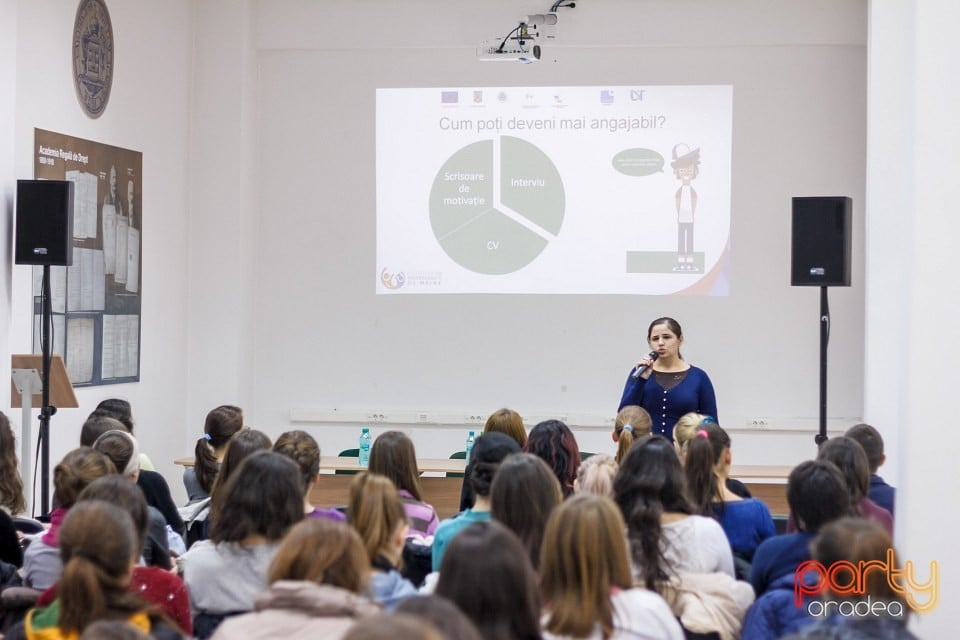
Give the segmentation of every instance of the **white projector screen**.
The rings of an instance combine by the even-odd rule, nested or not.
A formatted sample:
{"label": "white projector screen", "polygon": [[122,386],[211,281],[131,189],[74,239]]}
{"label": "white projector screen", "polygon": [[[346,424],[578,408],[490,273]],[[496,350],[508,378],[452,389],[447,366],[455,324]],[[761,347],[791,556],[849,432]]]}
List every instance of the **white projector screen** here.
{"label": "white projector screen", "polygon": [[376,293],[675,294],[728,295],[728,280],[731,185],[732,86],[404,88],[376,90],[377,202]]}

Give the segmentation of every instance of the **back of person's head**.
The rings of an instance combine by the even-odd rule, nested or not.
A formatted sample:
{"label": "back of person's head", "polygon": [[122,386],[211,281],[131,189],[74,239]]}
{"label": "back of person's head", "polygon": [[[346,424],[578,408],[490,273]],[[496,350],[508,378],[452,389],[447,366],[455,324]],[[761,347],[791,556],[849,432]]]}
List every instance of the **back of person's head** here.
{"label": "back of person's head", "polygon": [[93,444],[94,449],[103,453],[110,459],[121,476],[135,478],[140,468],[137,442],[130,433],[125,430],[112,430],[101,435]]}
{"label": "back of person's head", "polygon": [[688,441],[686,455],[683,465],[688,488],[695,512],[702,515],[713,516],[713,504],[723,502],[720,483],[717,471],[731,445],[730,437],[718,424],[711,422],[700,426],[693,439]]}
{"label": "back of person's head", "polygon": [[240,464],[248,457],[256,452],[270,450],[272,445],[269,437],[259,430],[246,428],[241,430],[229,441],[221,464],[210,492],[214,501],[218,500],[217,495],[222,487],[236,471]]}
{"label": "back of person's head", "polygon": [[108,415],[120,421],[128,432],[132,433],[134,428],[131,404],[125,400],[117,398],[109,398],[100,402],[96,407],[95,411]]}
{"label": "back of person's head", "polygon": [[787,494],[788,503],[799,530],[814,533],[818,532],[825,524],[844,516],[854,515],[849,492],[843,476],[834,463],[819,459],[800,463],[788,475]]}
{"label": "back of person's head", "polygon": [[79,640],[151,640],[151,636],[126,621],[117,619],[113,620],[99,620],[92,623],[87,626],[83,633],[79,636]]}
{"label": "back of person's head", "polygon": [[845,436],[853,439],[859,443],[864,450],[866,455],[871,473],[876,473],[885,460],[884,443],[882,436],[876,428],[868,424],[860,423],[850,428],[845,434]]}
{"label": "back of person's head", "polygon": [[231,405],[221,405],[211,410],[206,417],[204,427],[204,436],[198,439],[195,446],[195,460],[194,469],[199,485],[210,494],[219,468],[219,463],[215,454],[215,450],[224,447],[236,433],[243,428],[243,414],[241,408]]}
{"label": "back of person's head", "polygon": [[147,502],[142,491],[138,486],[122,476],[117,474],[110,474],[96,479],[87,486],[78,496],[76,504],[92,500],[100,500],[115,505],[130,515],[137,535],[137,548],[142,549],[146,538],[149,521]]}
{"label": "back of person's head", "polygon": [[817,458],[833,462],[841,472],[847,485],[852,503],[856,506],[859,501],[868,495],[870,470],[866,454],[857,441],[848,437],[841,436],[832,438],[820,445]]}
{"label": "back of person's head", "polygon": [[370,564],[361,539],[355,531],[344,523],[321,519],[305,519],[290,529],[279,546],[268,571],[268,580],[270,584],[282,580],[294,580],[309,581],[341,588],[359,594],[364,593],[367,589],[370,570]]}
{"label": "back of person's head", "polygon": [[18,468],[18,461],[16,453],[16,440],[8,418],[4,413],[0,411],[0,507],[5,507],[12,515],[23,513],[26,509],[22,480]]}
{"label": "back of person's head", "polygon": [[556,636],[589,637],[598,624],[605,638],[613,632],[613,610],[610,598],[615,589],[629,589],[633,584],[626,538],[624,534],[625,524],[615,503],[608,498],[589,494],[581,494],[572,497],[557,508],[549,520],[544,540],[540,572],[541,590],[548,615],[545,629]]}
{"label": "back of person's head", "polygon": [[374,441],[371,448],[368,467],[369,471],[389,478],[398,490],[404,490],[411,494],[416,500],[421,500],[422,493],[416,457],[416,451],[412,440],[405,433],[398,431],[387,431],[378,436]]}
{"label": "back of person's head", "polygon": [[288,457],[296,463],[299,467],[304,488],[304,494],[308,492],[314,480],[319,474],[321,451],[317,441],[307,432],[300,430],[286,431],[279,436],[273,446],[273,451]]}
{"label": "back of person's head", "polygon": [[77,503],[71,508],[59,531],[59,546],[64,568],[57,589],[60,606],[58,626],[65,631],[83,631],[91,621],[115,616],[119,613],[135,611],[142,600],[127,591],[131,568],[140,552],[135,527],[130,515],[119,507],[101,500],[90,500]]}
{"label": "back of person's head", "polygon": [[579,448],[572,432],[566,424],[559,420],[548,420],[539,423],[531,430],[524,448],[524,452],[536,455],[545,461],[551,468],[560,483],[564,496],[569,496],[573,491],[573,485],[581,461]]}
{"label": "back of person's head", "polygon": [[665,512],[692,514],[693,509],[688,500],[684,477],[678,456],[672,443],[660,436],[652,436],[636,443],[622,462],[614,483],[614,498],[627,524],[632,556],[637,565],[641,568],[643,585],[654,591],[671,572],[661,548],[661,515]]}
{"label": "back of person's head", "polygon": [[362,539],[368,558],[372,562],[377,556],[389,551],[391,546],[405,537],[407,523],[405,510],[395,487],[388,477],[369,472],[361,472],[351,480],[347,513],[348,523],[356,529]]}
{"label": "back of person's head", "polygon": [[539,566],[540,550],[547,521],[551,513],[563,499],[559,484],[550,467],[541,459],[534,455],[522,453],[510,456],[501,464],[492,484],[490,496],[492,517],[515,533],[524,545],[535,568]]}
{"label": "back of person's head", "polygon": [[613,482],[620,466],[613,457],[607,454],[594,454],[581,463],[574,485],[575,493],[587,493],[609,497],[613,497]]}
{"label": "back of person's head", "polygon": [[446,598],[432,594],[415,596],[403,599],[394,609],[394,614],[411,616],[433,626],[438,630],[444,640],[482,640],[478,630],[471,620],[455,605]]}
{"label": "back of person's head", "polygon": [[211,504],[209,538],[215,542],[242,543],[254,536],[260,536],[269,541],[279,541],[292,526],[304,518],[303,499],[299,469],[289,458],[270,451],[258,451],[246,458],[221,488],[218,499]]}
{"label": "back of person's head", "polygon": [[695,436],[701,425],[708,424],[715,421],[711,416],[694,412],[690,412],[680,417],[674,427],[674,439],[676,447],[682,461],[685,457],[688,444]]}
{"label": "back of person's head", "polygon": [[80,446],[93,446],[94,442],[103,434],[111,430],[127,431],[123,423],[110,415],[95,410],[87,419],[82,426],[81,430],[80,441]]}
{"label": "back of person's head", "polygon": [[617,443],[617,451],[614,459],[619,463],[624,457],[632,445],[637,439],[651,434],[652,420],[648,412],[640,406],[634,405],[627,405],[620,410],[615,418],[614,431],[614,439]]}
{"label": "back of person's head", "polygon": [[499,640],[540,638],[539,628],[540,603],[535,571],[525,550],[517,537],[502,525],[494,521],[471,523],[451,540],[444,553],[435,593],[450,600],[469,617],[485,640]]}
{"label": "back of person's head", "polygon": [[499,466],[506,457],[521,451],[520,447],[514,439],[502,433],[493,432],[482,436],[476,440],[471,452],[469,463],[468,479],[476,495],[483,497],[489,497],[492,483]]}
{"label": "back of person's head", "polygon": [[67,453],[64,457],[55,467],[53,473],[54,492],[57,504],[63,508],[70,508],[84,488],[96,479],[105,475],[116,473],[116,468],[106,455],[90,447],[80,447]]}
{"label": "back of person's head", "polygon": [[505,434],[512,438],[519,444],[521,448],[526,444],[527,436],[522,417],[516,411],[507,408],[503,408],[496,411],[489,416],[486,422],[483,430],[483,434],[487,434],[496,432]]}
{"label": "back of person's head", "polygon": [[381,614],[374,616],[363,618],[351,627],[343,637],[343,640],[445,640],[434,626],[418,618],[404,614]]}
{"label": "back of person's head", "polygon": [[[842,564],[848,562],[862,571],[862,583],[853,598],[868,597],[873,601],[899,602],[903,611],[907,611],[903,598],[896,590],[905,588],[902,582],[895,588],[891,583],[893,571],[900,567],[889,567],[890,571],[874,570],[862,570],[863,566],[878,562],[886,566],[889,551],[893,548],[891,537],[882,525],[875,521],[857,517],[843,517],[823,526],[811,547],[812,559],[821,563],[831,574],[831,583],[839,585],[854,585],[859,579]],[[834,597],[844,598],[848,594],[832,593]]]}

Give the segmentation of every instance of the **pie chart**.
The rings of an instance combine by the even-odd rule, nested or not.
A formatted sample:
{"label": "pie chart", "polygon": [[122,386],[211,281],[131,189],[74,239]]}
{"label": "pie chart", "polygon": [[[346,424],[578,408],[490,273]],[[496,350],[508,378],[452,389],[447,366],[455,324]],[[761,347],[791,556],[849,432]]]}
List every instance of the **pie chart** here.
{"label": "pie chart", "polygon": [[502,275],[517,271],[534,261],[561,230],[565,207],[565,192],[559,173],[550,158],[540,149],[526,140],[510,136],[501,137],[472,143],[454,152],[438,171],[430,193],[429,207],[431,227],[440,246],[455,263],[472,272],[490,275]]}

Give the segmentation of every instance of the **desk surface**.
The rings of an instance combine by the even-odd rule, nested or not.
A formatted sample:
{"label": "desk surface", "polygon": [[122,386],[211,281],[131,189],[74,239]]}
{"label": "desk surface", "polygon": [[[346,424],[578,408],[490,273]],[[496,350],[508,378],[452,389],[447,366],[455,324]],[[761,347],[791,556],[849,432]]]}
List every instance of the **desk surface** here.
{"label": "desk surface", "polygon": [[[465,468],[465,460],[461,459],[431,458],[422,458],[417,461],[419,472],[424,473],[463,473]],[[358,457],[348,457],[322,456],[320,463],[320,471],[357,471],[362,470],[358,463]],[[179,466],[192,467],[195,460],[192,456],[174,460]]]}

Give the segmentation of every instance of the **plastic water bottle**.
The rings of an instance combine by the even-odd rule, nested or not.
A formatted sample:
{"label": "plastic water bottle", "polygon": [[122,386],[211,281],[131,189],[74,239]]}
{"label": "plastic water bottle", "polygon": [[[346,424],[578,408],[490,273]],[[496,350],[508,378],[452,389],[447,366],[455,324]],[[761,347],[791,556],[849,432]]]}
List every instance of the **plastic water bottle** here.
{"label": "plastic water bottle", "polygon": [[368,467],[370,454],[371,442],[371,437],[369,427],[363,427],[361,433],[359,440],[359,449],[358,464],[362,467]]}
{"label": "plastic water bottle", "polygon": [[465,456],[467,463],[469,463],[471,452],[475,442],[475,431],[469,431],[468,436],[466,440],[465,447]]}

